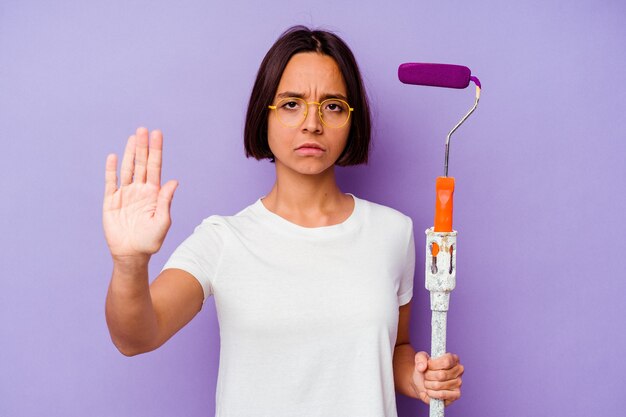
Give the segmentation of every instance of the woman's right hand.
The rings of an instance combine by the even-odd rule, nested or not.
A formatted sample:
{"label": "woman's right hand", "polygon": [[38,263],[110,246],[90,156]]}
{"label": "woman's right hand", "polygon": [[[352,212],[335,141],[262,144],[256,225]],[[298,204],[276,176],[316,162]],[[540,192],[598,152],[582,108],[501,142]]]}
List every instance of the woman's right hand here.
{"label": "woman's right hand", "polygon": [[162,132],[153,129],[148,140],[148,129],[141,127],[136,130],[136,134],[129,137],[122,162],[119,189],[117,185],[117,155],[109,154],[106,161],[105,182],[105,191],[103,207],[103,226],[108,246],[115,261],[138,260],[146,260],[160,249],[171,223],[170,210],[172,198],[178,183],[174,179],[161,186],[162,145],[163,141]]}

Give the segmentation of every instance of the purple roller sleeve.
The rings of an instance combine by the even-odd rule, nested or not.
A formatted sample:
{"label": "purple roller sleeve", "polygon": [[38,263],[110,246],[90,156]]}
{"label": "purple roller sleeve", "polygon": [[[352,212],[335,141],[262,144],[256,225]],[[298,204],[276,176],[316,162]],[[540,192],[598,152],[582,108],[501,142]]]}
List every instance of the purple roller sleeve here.
{"label": "purple roller sleeve", "polygon": [[398,76],[401,82],[408,84],[431,86],[464,89],[469,85],[470,81],[473,81],[480,87],[477,77],[472,77],[470,69],[464,66],[458,65],[430,63],[405,63],[400,65],[398,72]]}

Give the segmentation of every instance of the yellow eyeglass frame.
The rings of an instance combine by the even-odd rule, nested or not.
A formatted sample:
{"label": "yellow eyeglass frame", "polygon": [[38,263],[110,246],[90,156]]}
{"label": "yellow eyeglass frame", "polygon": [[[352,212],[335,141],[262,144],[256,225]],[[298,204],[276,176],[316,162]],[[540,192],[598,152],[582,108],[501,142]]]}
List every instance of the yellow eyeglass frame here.
{"label": "yellow eyeglass frame", "polygon": [[[283,125],[287,127],[293,128],[297,127],[305,121],[308,115],[308,110],[310,105],[313,104],[317,105],[318,109],[318,116],[322,124],[330,128],[340,128],[346,125],[350,121],[351,113],[355,110],[347,102],[341,99],[335,98],[330,98],[325,100],[320,103],[315,101],[307,102],[302,98],[298,97],[287,97],[282,99],[275,105],[268,105],[268,108],[275,111],[278,121]],[[279,104],[286,101],[290,101],[291,100],[295,100],[302,101],[306,104],[303,118],[302,119],[299,124],[293,125],[289,125],[283,122],[277,112]],[[329,101],[338,101],[344,103],[347,107],[349,112],[345,122],[338,126],[333,126],[326,123],[323,118],[321,110],[323,104]]]}

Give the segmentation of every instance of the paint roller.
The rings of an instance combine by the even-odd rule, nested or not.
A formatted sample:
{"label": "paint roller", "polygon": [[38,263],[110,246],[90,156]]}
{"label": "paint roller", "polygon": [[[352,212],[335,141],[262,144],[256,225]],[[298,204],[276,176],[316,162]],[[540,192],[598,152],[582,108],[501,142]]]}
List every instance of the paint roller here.
{"label": "paint roller", "polygon": [[476,108],[480,97],[481,85],[479,79],[471,74],[471,70],[466,66],[446,64],[428,63],[403,63],[398,70],[398,76],[401,82],[407,84],[462,89],[469,86],[470,80],[476,84],[476,96],[474,105],[455,127],[450,131],[447,137],[445,147],[444,176],[436,179],[436,203],[434,227],[435,231],[452,232],[453,197],[454,189],[454,177],[448,177],[448,169],[450,137]]}
{"label": "paint roller", "polygon": [[[401,82],[407,84],[462,89],[467,88],[472,81],[476,86],[475,104],[447,135],[445,146],[444,176],[436,178],[436,197],[434,226],[426,230],[426,287],[430,292],[432,317],[431,324],[431,357],[436,358],[446,353],[446,337],[447,313],[449,306],[449,297],[456,284],[456,242],[457,232],[452,229],[453,211],[453,196],[455,185],[453,177],[448,177],[448,168],[450,137],[467,118],[471,115],[478,105],[481,89],[481,84],[478,78],[471,75],[471,70],[467,67],[459,65],[428,63],[403,63],[398,70],[398,76]],[[444,401],[437,399],[430,399],[430,417],[444,417]]]}

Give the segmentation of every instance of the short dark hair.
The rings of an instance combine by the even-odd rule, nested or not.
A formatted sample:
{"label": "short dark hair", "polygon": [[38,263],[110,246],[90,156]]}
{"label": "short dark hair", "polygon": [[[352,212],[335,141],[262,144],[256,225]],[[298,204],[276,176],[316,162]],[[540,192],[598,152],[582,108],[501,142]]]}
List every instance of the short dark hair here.
{"label": "short dark hair", "polygon": [[316,52],[329,56],[335,60],[346,82],[348,103],[355,109],[351,114],[352,121],[345,149],[336,161],[336,165],[342,166],[367,164],[371,131],[371,121],[369,105],[359,69],[353,54],[345,42],[335,34],[322,30],[312,30],[304,26],[293,26],[285,31],[268,51],[261,64],[252,90],[247,112],[244,131],[244,141],[246,158],[252,156],[258,160],[268,158],[273,161],[273,156],[268,143],[268,107],[273,100],[285,67],[293,55],[303,52]]}

